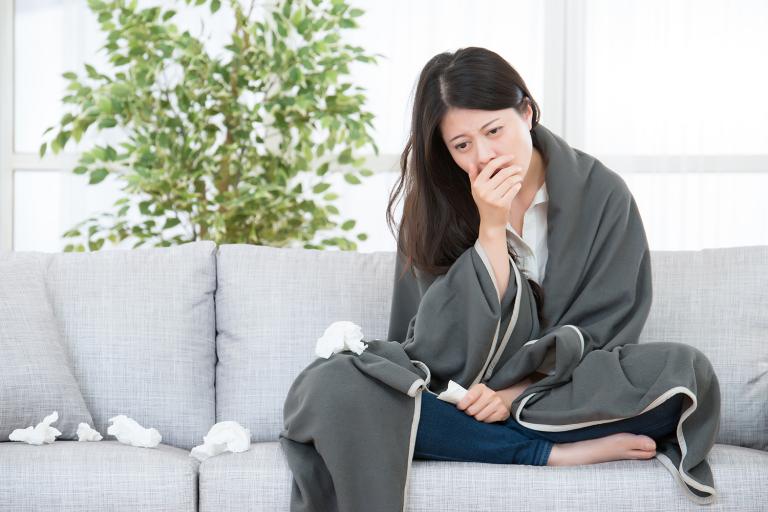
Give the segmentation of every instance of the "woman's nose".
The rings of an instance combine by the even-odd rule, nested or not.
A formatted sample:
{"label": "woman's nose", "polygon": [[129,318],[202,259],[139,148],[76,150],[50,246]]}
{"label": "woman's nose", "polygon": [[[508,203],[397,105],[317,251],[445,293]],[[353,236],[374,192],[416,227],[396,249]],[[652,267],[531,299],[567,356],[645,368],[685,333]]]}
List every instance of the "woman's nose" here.
{"label": "woman's nose", "polygon": [[485,167],[492,159],[496,157],[496,153],[490,143],[479,141],[476,146],[477,150],[476,156],[478,164],[478,172],[482,171]]}

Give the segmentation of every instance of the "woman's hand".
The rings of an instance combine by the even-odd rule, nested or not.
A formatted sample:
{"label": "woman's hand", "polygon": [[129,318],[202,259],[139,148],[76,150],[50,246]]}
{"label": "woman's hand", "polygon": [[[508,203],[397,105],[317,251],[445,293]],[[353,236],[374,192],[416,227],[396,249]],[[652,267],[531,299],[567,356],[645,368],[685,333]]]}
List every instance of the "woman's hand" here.
{"label": "woman's hand", "polygon": [[469,388],[466,394],[457,404],[457,408],[464,411],[469,415],[474,417],[479,421],[490,423],[501,421],[505,421],[510,415],[510,409],[502,395],[482,383],[477,383]]}
{"label": "woman's hand", "polygon": [[478,208],[482,224],[488,228],[495,229],[505,229],[507,223],[512,201],[521,188],[523,178],[521,165],[510,165],[515,155],[502,155],[493,159],[480,171],[470,170],[469,174],[473,198]]}
{"label": "woman's hand", "polygon": [[531,385],[538,381],[532,375],[527,377],[510,387],[498,390],[497,392],[501,397],[507,408],[511,412],[512,403]]}

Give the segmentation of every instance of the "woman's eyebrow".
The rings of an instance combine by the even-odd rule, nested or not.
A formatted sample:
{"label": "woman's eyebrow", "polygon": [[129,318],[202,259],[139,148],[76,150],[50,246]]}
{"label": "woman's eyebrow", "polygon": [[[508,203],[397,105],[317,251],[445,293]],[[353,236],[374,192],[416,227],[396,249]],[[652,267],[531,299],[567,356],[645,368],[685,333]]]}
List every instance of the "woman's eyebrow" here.
{"label": "woman's eyebrow", "polygon": [[[483,129],[490,124],[498,120],[500,118],[495,118],[484,125],[480,128],[481,130]],[[460,134],[450,139],[449,143],[450,142],[453,142],[452,141],[465,135],[466,134]]]}

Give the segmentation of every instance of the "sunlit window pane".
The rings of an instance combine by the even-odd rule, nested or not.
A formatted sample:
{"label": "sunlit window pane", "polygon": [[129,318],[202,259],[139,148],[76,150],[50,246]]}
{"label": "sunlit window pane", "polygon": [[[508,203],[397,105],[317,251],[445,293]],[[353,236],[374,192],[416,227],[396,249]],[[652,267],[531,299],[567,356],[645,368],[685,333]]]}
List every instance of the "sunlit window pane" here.
{"label": "sunlit window pane", "polygon": [[[58,252],[74,240],[61,238],[62,234],[81,221],[103,211],[111,211],[113,203],[121,196],[120,183],[109,177],[97,186],[88,185],[87,177],[60,171],[14,170],[14,225],[13,248],[18,251],[31,250],[51,252]],[[77,243],[83,243],[83,239],[78,239]]]}
{"label": "sunlit window pane", "polygon": [[60,250],[59,237],[59,222],[61,207],[61,171],[27,171],[17,170],[14,174],[14,249],[18,251],[29,250],[37,250],[49,252],[56,252]]}
{"label": "sunlit window pane", "polygon": [[86,3],[63,0],[17,0],[15,4],[14,59],[14,85],[15,89],[14,124],[14,148],[16,152],[36,152],[43,141],[43,130],[59,121],[65,110],[60,101],[66,92],[67,81],[61,76],[63,72],[81,67],[80,63],[87,54],[89,61],[95,61],[92,56],[95,52],[93,36],[98,27],[93,16],[83,16],[87,10]]}
{"label": "sunlit window pane", "polygon": [[648,238],[651,250],[696,250],[709,247],[726,247],[752,245],[768,245],[768,205],[763,198],[768,187],[768,173],[724,173],[634,173],[623,176],[637,202]]}
{"label": "sunlit window pane", "polygon": [[364,47],[368,53],[380,53],[386,55],[376,65],[356,62],[350,66],[356,84],[365,87],[369,100],[367,108],[376,115],[374,137],[382,154],[398,154],[403,150],[408,134],[412,96],[420,71],[430,58],[439,53],[470,46],[486,47],[501,55],[521,74],[532,94],[542,109],[544,123],[546,119],[546,99],[543,95],[544,70],[544,2],[496,0],[483,2],[482,6],[460,0],[399,0],[386,2],[369,0],[353,2],[367,12],[358,19],[362,29],[345,31],[347,42]]}
{"label": "sunlit window pane", "polygon": [[719,0],[592,0],[586,2],[585,135],[586,151],[606,154],[768,154],[768,131],[765,127],[768,115],[768,68],[764,65],[768,43],[768,2],[757,0],[730,2]]}

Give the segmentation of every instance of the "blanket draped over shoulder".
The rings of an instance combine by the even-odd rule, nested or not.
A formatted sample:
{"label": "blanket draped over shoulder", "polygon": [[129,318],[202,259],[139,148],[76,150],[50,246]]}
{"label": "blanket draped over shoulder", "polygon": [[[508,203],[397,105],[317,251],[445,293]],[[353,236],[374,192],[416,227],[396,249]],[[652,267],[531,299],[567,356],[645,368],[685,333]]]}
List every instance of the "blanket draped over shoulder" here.
{"label": "blanket draped over shoulder", "polygon": [[695,347],[675,342],[639,343],[639,336],[650,311],[652,296],[650,254],[644,229],[635,201],[622,179],[596,159],[568,145],[564,140],[540,125],[533,129],[548,159],[545,178],[549,195],[547,237],[549,254],[544,281],[543,321],[539,324],[533,290],[510,256],[510,281],[500,300],[491,261],[478,240],[460,255],[445,274],[434,276],[409,271],[400,279],[405,258],[397,252],[388,340],[367,340],[362,354],[346,351],[312,361],[294,380],[284,403],[284,427],[278,439],[292,473],[291,511],[405,511],[422,392],[441,393],[451,379],[467,389],[480,381],[495,391],[514,385],[535,371],[547,374],[513,401],[510,414],[524,427],[543,432],[566,431],[637,416],[678,395],[683,395],[683,408],[675,432],[657,442],[656,456],[692,501],[703,504],[714,502],[716,495],[712,473],[706,458],[719,430],[720,398],[719,382],[707,357]]}

